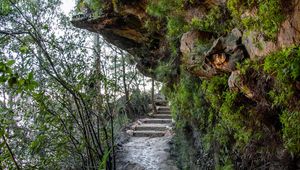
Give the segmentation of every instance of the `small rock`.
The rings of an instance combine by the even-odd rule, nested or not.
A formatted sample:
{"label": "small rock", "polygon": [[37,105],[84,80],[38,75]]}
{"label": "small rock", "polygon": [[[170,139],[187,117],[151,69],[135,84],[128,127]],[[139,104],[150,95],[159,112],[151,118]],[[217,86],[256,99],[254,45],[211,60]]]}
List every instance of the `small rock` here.
{"label": "small rock", "polygon": [[132,136],[133,136],[133,132],[135,131],[132,130],[127,130],[126,133]]}

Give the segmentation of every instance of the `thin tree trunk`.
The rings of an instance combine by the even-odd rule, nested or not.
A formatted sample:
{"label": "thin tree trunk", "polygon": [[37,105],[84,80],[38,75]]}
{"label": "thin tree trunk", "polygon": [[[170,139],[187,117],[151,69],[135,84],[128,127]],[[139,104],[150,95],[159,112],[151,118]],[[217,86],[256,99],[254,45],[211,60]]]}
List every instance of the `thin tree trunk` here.
{"label": "thin tree trunk", "polygon": [[15,165],[17,170],[20,170],[21,169],[17,162],[13,153],[8,143],[7,142],[7,141],[4,135],[3,134],[2,138],[8,150],[13,161]]}
{"label": "thin tree trunk", "polygon": [[154,87],[155,89],[154,80],[152,77],[152,86],[151,93],[152,103],[153,113],[156,114],[157,114],[157,111],[155,103],[155,95],[154,97],[155,93],[154,95],[155,92]]}
{"label": "thin tree trunk", "polygon": [[126,77],[125,63],[125,59],[123,53],[122,55],[122,74],[123,84],[125,93],[126,105],[129,113],[128,117],[129,116],[130,118],[133,113],[134,115],[133,111],[130,101],[128,87],[127,88]]}

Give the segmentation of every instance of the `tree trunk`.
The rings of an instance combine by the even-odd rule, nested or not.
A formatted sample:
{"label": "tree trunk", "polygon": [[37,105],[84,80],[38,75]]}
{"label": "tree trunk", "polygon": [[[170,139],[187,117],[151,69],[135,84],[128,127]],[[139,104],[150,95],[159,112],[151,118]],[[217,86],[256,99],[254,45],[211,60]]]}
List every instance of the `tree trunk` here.
{"label": "tree trunk", "polygon": [[155,103],[155,99],[154,92],[155,94],[154,87],[155,89],[154,80],[152,77],[152,86],[151,93],[152,103],[153,113],[156,114],[157,114],[157,111]]}
{"label": "tree trunk", "polygon": [[122,54],[122,77],[124,89],[126,102],[126,107],[128,112],[128,116],[129,118],[133,118],[133,114],[134,114],[130,100],[129,96],[129,92],[126,81],[126,77],[125,62],[124,54]]}

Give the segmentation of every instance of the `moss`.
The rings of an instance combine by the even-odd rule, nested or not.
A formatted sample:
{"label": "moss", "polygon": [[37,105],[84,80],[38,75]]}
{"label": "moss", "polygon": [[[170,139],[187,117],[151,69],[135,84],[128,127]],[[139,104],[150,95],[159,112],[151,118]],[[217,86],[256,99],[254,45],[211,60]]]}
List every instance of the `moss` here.
{"label": "moss", "polygon": [[167,31],[168,29],[167,34],[168,38],[172,41],[174,39],[179,39],[182,35],[183,33],[187,31],[186,23],[182,17],[170,17],[168,18],[167,27]]}
{"label": "moss", "polygon": [[245,29],[262,32],[266,37],[274,40],[275,39],[281,23],[284,19],[282,12],[280,0],[268,0],[264,1],[252,0],[241,0],[243,1],[235,0],[227,0],[227,6],[230,11],[232,16],[235,23],[238,27],[242,27]]}
{"label": "moss", "polygon": [[95,17],[99,16],[101,13],[104,8],[105,10],[107,3],[106,5],[103,1],[97,0],[79,0],[77,3],[77,11],[86,13],[88,12],[92,12],[92,16]]}
{"label": "moss", "polygon": [[192,19],[191,23],[189,25],[190,29],[194,29],[202,31],[215,33],[220,34],[225,33],[223,32],[228,32],[232,29],[229,18],[224,18],[227,16],[223,14],[227,12],[219,6],[214,6],[214,7],[210,9],[206,15],[202,18],[201,19],[196,17]]}
{"label": "moss", "polygon": [[163,18],[167,16],[177,16],[179,12],[180,13],[184,6],[184,0],[161,0],[157,1],[151,1],[148,5],[146,10],[148,14],[152,15],[153,16]]}

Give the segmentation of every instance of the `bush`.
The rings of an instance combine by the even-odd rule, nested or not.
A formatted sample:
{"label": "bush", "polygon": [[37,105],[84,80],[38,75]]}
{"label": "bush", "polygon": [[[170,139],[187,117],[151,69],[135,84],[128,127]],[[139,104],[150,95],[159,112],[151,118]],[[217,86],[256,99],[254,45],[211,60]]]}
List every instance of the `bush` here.
{"label": "bush", "polygon": [[294,96],[295,92],[295,91],[294,85],[296,80],[297,82],[300,78],[300,48],[298,47],[290,47],[292,48],[287,48],[282,50],[278,52],[276,52],[266,57],[264,65],[264,70],[268,73],[276,77],[276,88],[275,88],[269,93],[271,97],[273,100],[273,104],[276,105],[282,105],[282,104],[286,106],[290,104],[289,103],[290,99]]}
{"label": "bush", "polygon": [[299,154],[300,152],[300,112],[298,111],[297,111],[292,112],[285,110],[280,117],[281,122],[283,126],[282,133],[283,131],[283,138],[285,147],[291,152],[295,154]]}

